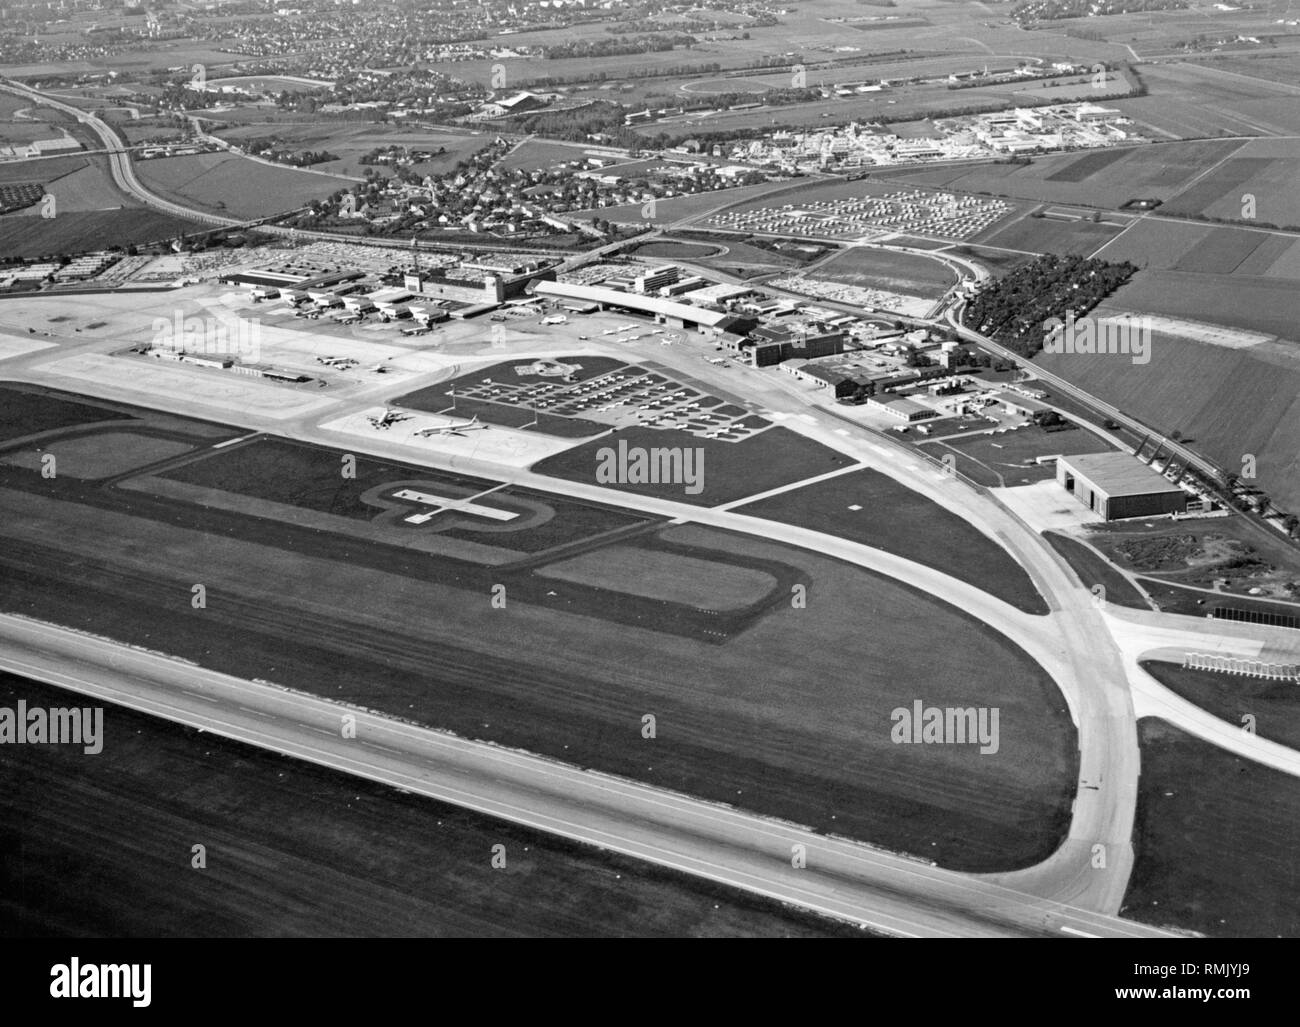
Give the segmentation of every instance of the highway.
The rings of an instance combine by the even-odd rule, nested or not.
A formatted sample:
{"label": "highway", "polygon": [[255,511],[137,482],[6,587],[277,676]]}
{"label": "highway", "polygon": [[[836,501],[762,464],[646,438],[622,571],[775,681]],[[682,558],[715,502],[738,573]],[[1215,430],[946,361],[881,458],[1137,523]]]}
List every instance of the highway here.
{"label": "highway", "polygon": [[235,227],[244,223],[239,219],[227,218],[192,209],[160,198],[145,188],[136,177],[128,148],[109,125],[88,111],[53,98],[41,92],[11,81],[0,82],[0,89],[46,105],[70,115],[96,133],[102,141],[104,152],[108,155],[111,174],[118,187],[153,208],[177,216],[223,227]]}
{"label": "highway", "polygon": [[[342,707],[320,699],[214,673],[171,658],[16,617],[0,615],[0,667],[92,697],[290,755],[294,757],[813,910],[895,936],[992,937],[1026,936],[1169,937],[1167,932],[1012,890],[992,879],[961,874],[784,823],[652,787]],[[354,737],[344,737],[343,714],[355,716]],[[795,845],[803,845],[807,866],[794,868]],[[105,719],[105,745],[112,745],[112,710]]]}

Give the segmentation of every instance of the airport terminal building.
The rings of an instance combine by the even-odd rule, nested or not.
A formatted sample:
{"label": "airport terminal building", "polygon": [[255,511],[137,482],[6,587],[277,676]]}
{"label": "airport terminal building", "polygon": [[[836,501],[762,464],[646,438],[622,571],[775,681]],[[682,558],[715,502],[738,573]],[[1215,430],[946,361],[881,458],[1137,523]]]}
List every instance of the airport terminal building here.
{"label": "airport terminal building", "polygon": [[1081,503],[1108,521],[1143,516],[1155,516],[1185,512],[1189,496],[1183,489],[1134,456],[1118,452],[1104,452],[1057,457],[1057,482]]}

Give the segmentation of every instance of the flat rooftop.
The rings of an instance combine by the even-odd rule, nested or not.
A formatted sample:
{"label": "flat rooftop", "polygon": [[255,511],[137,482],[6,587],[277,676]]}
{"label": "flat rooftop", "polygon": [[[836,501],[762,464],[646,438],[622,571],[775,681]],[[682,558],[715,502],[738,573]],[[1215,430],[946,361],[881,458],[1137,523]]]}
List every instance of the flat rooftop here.
{"label": "flat rooftop", "polygon": [[640,294],[621,292],[611,288],[543,281],[536,284],[535,294],[590,301],[623,308],[673,317],[712,327],[717,326],[732,316],[725,312],[713,311],[706,308]]}
{"label": "flat rooftop", "polygon": [[1061,456],[1057,462],[1066,466],[1110,496],[1147,495],[1157,493],[1183,493],[1181,488],[1137,458],[1127,453],[1110,452]]}

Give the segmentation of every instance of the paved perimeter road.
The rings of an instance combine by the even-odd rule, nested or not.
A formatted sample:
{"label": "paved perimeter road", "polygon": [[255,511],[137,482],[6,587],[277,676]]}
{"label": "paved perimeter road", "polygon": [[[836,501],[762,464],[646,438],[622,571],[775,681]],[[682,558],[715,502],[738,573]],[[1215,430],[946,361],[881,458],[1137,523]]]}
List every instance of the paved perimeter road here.
{"label": "paved perimeter road", "polygon": [[[1024,936],[1169,937],[1170,933],[1011,890],[985,878],[957,873],[788,824],[507,749],[393,721],[308,696],[207,671],[178,660],[8,615],[0,617],[0,667],[93,697],[559,835],[618,852],[900,936]],[[342,738],[342,717],[349,712],[356,718],[356,738]],[[806,868],[792,867],[794,845],[806,846]],[[112,714],[106,719],[105,745],[113,745]]]}

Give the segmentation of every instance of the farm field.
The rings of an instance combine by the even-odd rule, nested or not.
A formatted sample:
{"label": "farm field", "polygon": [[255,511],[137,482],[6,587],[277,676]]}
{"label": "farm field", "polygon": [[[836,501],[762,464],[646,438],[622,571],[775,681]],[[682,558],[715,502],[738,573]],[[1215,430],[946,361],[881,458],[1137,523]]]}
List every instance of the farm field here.
{"label": "farm field", "polygon": [[[139,209],[140,205],[134,198],[118,189],[113,181],[104,157],[42,159],[21,162],[12,166],[0,165],[0,169],[9,170],[15,168],[26,169],[27,175],[14,181],[39,182],[56,198],[56,217],[64,212],[96,211],[125,206]],[[0,178],[0,184],[4,184],[7,178]]]}
{"label": "farm field", "polygon": [[53,254],[101,250],[111,246],[126,246],[169,241],[178,235],[201,231],[202,224],[155,211],[129,208],[122,210],[71,212],[49,219],[20,214],[12,214],[0,217],[0,257],[30,258]]}
{"label": "farm field", "polygon": [[[925,185],[1047,203],[1076,204],[1114,210],[1135,197],[1168,200],[1207,167],[1242,147],[1242,140],[1201,140],[1142,144],[1117,151],[1092,151],[1036,157],[1030,165],[1000,164],[878,172],[879,179],[896,184]],[[1121,151],[1119,158],[1109,155]]]}
{"label": "farm field", "polygon": [[918,445],[938,460],[947,452],[957,455],[956,470],[989,487],[1012,487],[1055,477],[1055,467],[1053,463],[1037,464],[1033,461],[1039,456],[1068,455],[1109,451],[1110,447],[1098,436],[1082,428],[1049,432],[1039,426],[1029,426],[995,436],[983,433],[950,440],[933,440]]}
{"label": "farm field", "polygon": [[[434,155],[432,160],[411,165],[410,170],[419,175],[442,173],[490,144],[493,136],[409,129],[364,123],[358,125],[345,123],[276,121],[270,124],[257,123],[221,128],[215,134],[238,146],[242,140],[275,136],[301,150],[326,150],[341,159],[312,165],[310,171],[354,178],[363,177],[368,167],[389,175],[392,170],[384,165],[362,165],[358,159],[373,150],[391,145],[431,151]],[[341,178],[332,188],[345,188],[349,183]]]}
{"label": "farm field", "polygon": [[1099,258],[1115,262],[1129,261],[1141,268],[1149,268],[1153,262],[1158,270],[1172,268],[1184,254],[1216,232],[1226,232],[1230,230],[1208,225],[1166,220],[1155,218],[1136,222],[1123,234],[1097,252]]}
{"label": "farm field", "polygon": [[[1065,834],[1076,777],[1074,732],[1063,699],[1041,669],[994,631],[930,597],[808,551],[694,526],[661,527],[635,544],[728,568],[762,570],[777,582],[769,596],[740,613],[699,610],[617,590],[533,576],[537,562],[472,571],[462,562],[369,543],[280,519],[206,508],[0,467],[1,607],[143,644],[240,676],[265,679],[479,738],[620,774],[929,857],[946,866],[985,871],[1032,864],[1056,849]],[[1003,715],[999,759],[967,746],[899,746],[892,743],[890,712],[920,695],[935,705],[998,705]],[[642,749],[641,715],[654,709],[660,727],[651,764]],[[205,616],[196,619],[187,599],[196,577],[209,589]],[[504,580],[511,600],[506,608],[492,609],[490,584]],[[810,612],[789,605],[792,582],[806,584]],[[712,571],[692,566],[691,588],[707,590]],[[693,619],[708,631],[682,631],[683,619]],[[710,605],[724,604],[728,594],[713,590]],[[384,596],[383,603],[358,603],[356,596]],[[238,630],[240,646],[221,644]],[[936,653],[935,631],[949,643]]]}
{"label": "farm field", "polygon": [[[1170,270],[1140,270],[1105,303],[1101,312],[1133,311],[1222,325],[1300,342],[1300,294],[1293,281],[1277,278],[1214,275]],[[1284,358],[1280,366],[1288,366]]]}
{"label": "farm field", "polygon": [[[1169,200],[1161,210],[1165,213],[1233,220],[1255,220],[1280,227],[1300,226],[1300,200],[1293,186],[1300,169],[1300,149],[1293,140],[1267,140],[1251,141],[1186,190]],[[1253,197],[1255,210],[1252,217],[1247,217],[1244,197]]]}
{"label": "farm field", "polygon": [[1090,211],[1048,205],[1041,209],[1044,216],[1038,217],[1023,215],[1008,223],[1004,223],[976,237],[982,244],[1033,253],[1045,253],[1089,255],[1116,237],[1128,224],[1128,219],[1110,215],[1098,222],[1092,222]]}
{"label": "farm field", "polygon": [[[502,160],[499,166],[507,170],[521,169],[525,170],[548,169],[560,164],[576,161],[585,162],[589,154],[601,154],[601,149],[579,144],[540,139],[529,139]],[[486,135],[483,139],[491,141]]]}
{"label": "farm field", "polygon": [[952,514],[885,475],[867,468],[738,507],[738,512],[824,532],[877,548],[944,572],[980,588],[1028,613],[1045,614],[1047,608],[1028,576],[1010,554],[963,519]]}
{"label": "farm field", "polygon": [[21,110],[26,110],[32,106],[32,102],[27,98],[8,93],[0,94],[0,121],[12,122],[16,113]]}
{"label": "farm field", "polygon": [[[886,91],[820,100],[794,105],[781,105],[678,116],[641,124],[636,130],[642,137],[657,139],[664,135],[671,145],[706,132],[713,133],[781,127],[793,130],[823,128],[828,125],[885,121],[907,123],[945,114],[958,106],[973,112],[1009,109],[1024,101],[1017,93],[985,88],[965,89],[957,98],[943,83],[896,85]],[[873,33],[870,41],[886,45],[883,33]],[[890,39],[893,45],[908,45],[900,40],[901,32]],[[1059,102],[1067,102],[1072,94],[1062,91]]]}
{"label": "farm field", "polygon": [[1238,77],[1205,60],[1143,66],[1142,77],[1148,88],[1148,96],[1110,101],[1110,105],[1121,110],[1141,126],[1170,137],[1243,136],[1294,136],[1300,133],[1300,110],[1294,90],[1282,84],[1272,85],[1263,80]]}
{"label": "farm field", "polygon": [[47,183],[47,190],[56,197],[57,212],[97,211],[125,206],[139,208],[140,204],[135,198],[120,190],[113,181],[104,157],[93,157],[87,166]]}
{"label": "farm field", "polygon": [[[8,937],[465,937],[720,936],[789,937],[862,936],[857,929],[676,873],[359,779],[110,705],[104,726],[111,743],[92,761],[70,747],[6,746],[0,757],[0,848],[9,854],[0,869],[0,933]],[[48,707],[68,704],[69,692],[0,674],[0,699]],[[171,857],[178,835],[221,847],[222,856],[206,875]],[[508,870],[491,871],[487,856],[495,843],[507,846]]]}
{"label": "farm field", "polygon": [[933,298],[941,297],[957,283],[957,277],[950,267],[939,260],[916,255],[864,246],[847,247],[824,262],[819,263],[812,272],[817,278],[870,288],[879,288]]}
{"label": "farm field", "polygon": [[166,199],[206,211],[239,218],[258,218],[297,208],[316,198],[327,196],[346,185],[340,179],[287,168],[279,168],[227,154],[216,153],[156,159],[135,163],[135,171],[142,185]]}
{"label": "farm field", "polygon": [[147,141],[163,140],[175,142],[181,140],[185,134],[181,129],[150,121],[136,120],[117,121],[110,117],[105,117],[127,144],[132,145],[143,143]]}
{"label": "farm field", "polygon": [[1246,716],[1253,717],[1254,733],[1292,748],[1300,748],[1300,699],[1294,681],[1273,681],[1233,674],[1184,668],[1176,664],[1156,661],[1145,661],[1140,665],[1158,681],[1182,697],[1237,727],[1247,724]]}
{"label": "farm field", "polygon": [[37,140],[59,137],[63,134],[43,120],[25,120],[21,121],[0,121],[0,146],[28,145]]}
{"label": "farm field", "polygon": [[1300,53],[1292,52],[1257,52],[1237,57],[1226,55],[1216,58],[1213,64],[1214,68],[1222,72],[1241,75],[1283,85],[1291,85],[1300,80]]}
{"label": "farm field", "polygon": [[1134,836],[1135,864],[1120,914],[1141,922],[1193,930],[1212,937],[1292,937],[1300,932],[1300,895],[1294,887],[1300,828],[1291,813],[1300,801],[1300,782],[1294,777],[1235,756],[1155,718],[1143,718],[1138,725],[1142,761]]}
{"label": "farm field", "polygon": [[1098,252],[1097,256],[1110,261],[1129,261],[1145,269],[1211,275],[1230,275],[1269,278],[1300,278],[1300,237],[1247,228],[1224,227],[1168,220],[1157,217],[1137,222]]}
{"label": "farm field", "polygon": [[[1300,507],[1300,466],[1293,442],[1300,434],[1300,367],[1289,355],[1295,344],[1267,344],[1237,349],[1191,341],[1155,332],[1152,337],[1150,363],[1135,366],[1126,359],[1105,359],[1084,355],[1039,353],[1034,361],[1167,435],[1180,430],[1194,449],[1226,469],[1240,469],[1243,452],[1257,455],[1260,485],[1286,509]],[[1098,315],[1149,310],[1157,303],[1184,316],[1223,317],[1213,304],[1242,304],[1243,312],[1231,314],[1233,321],[1266,323],[1267,310],[1254,317],[1245,311],[1252,299],[1261,304],[1268,295],[1236,284],[1213,291],[1197,276],[1177,276],[1183,307],[1154,283],[1139,293],[1126,285]],[[1278,303],[1288,295],[1278,292]]]}
{"label": "farm field", "polygon": [[8,184],[26,182],[52,182],[90,165],[91,157],[65,156],[49,159],[27,160],[0,163],[0,184]]}

